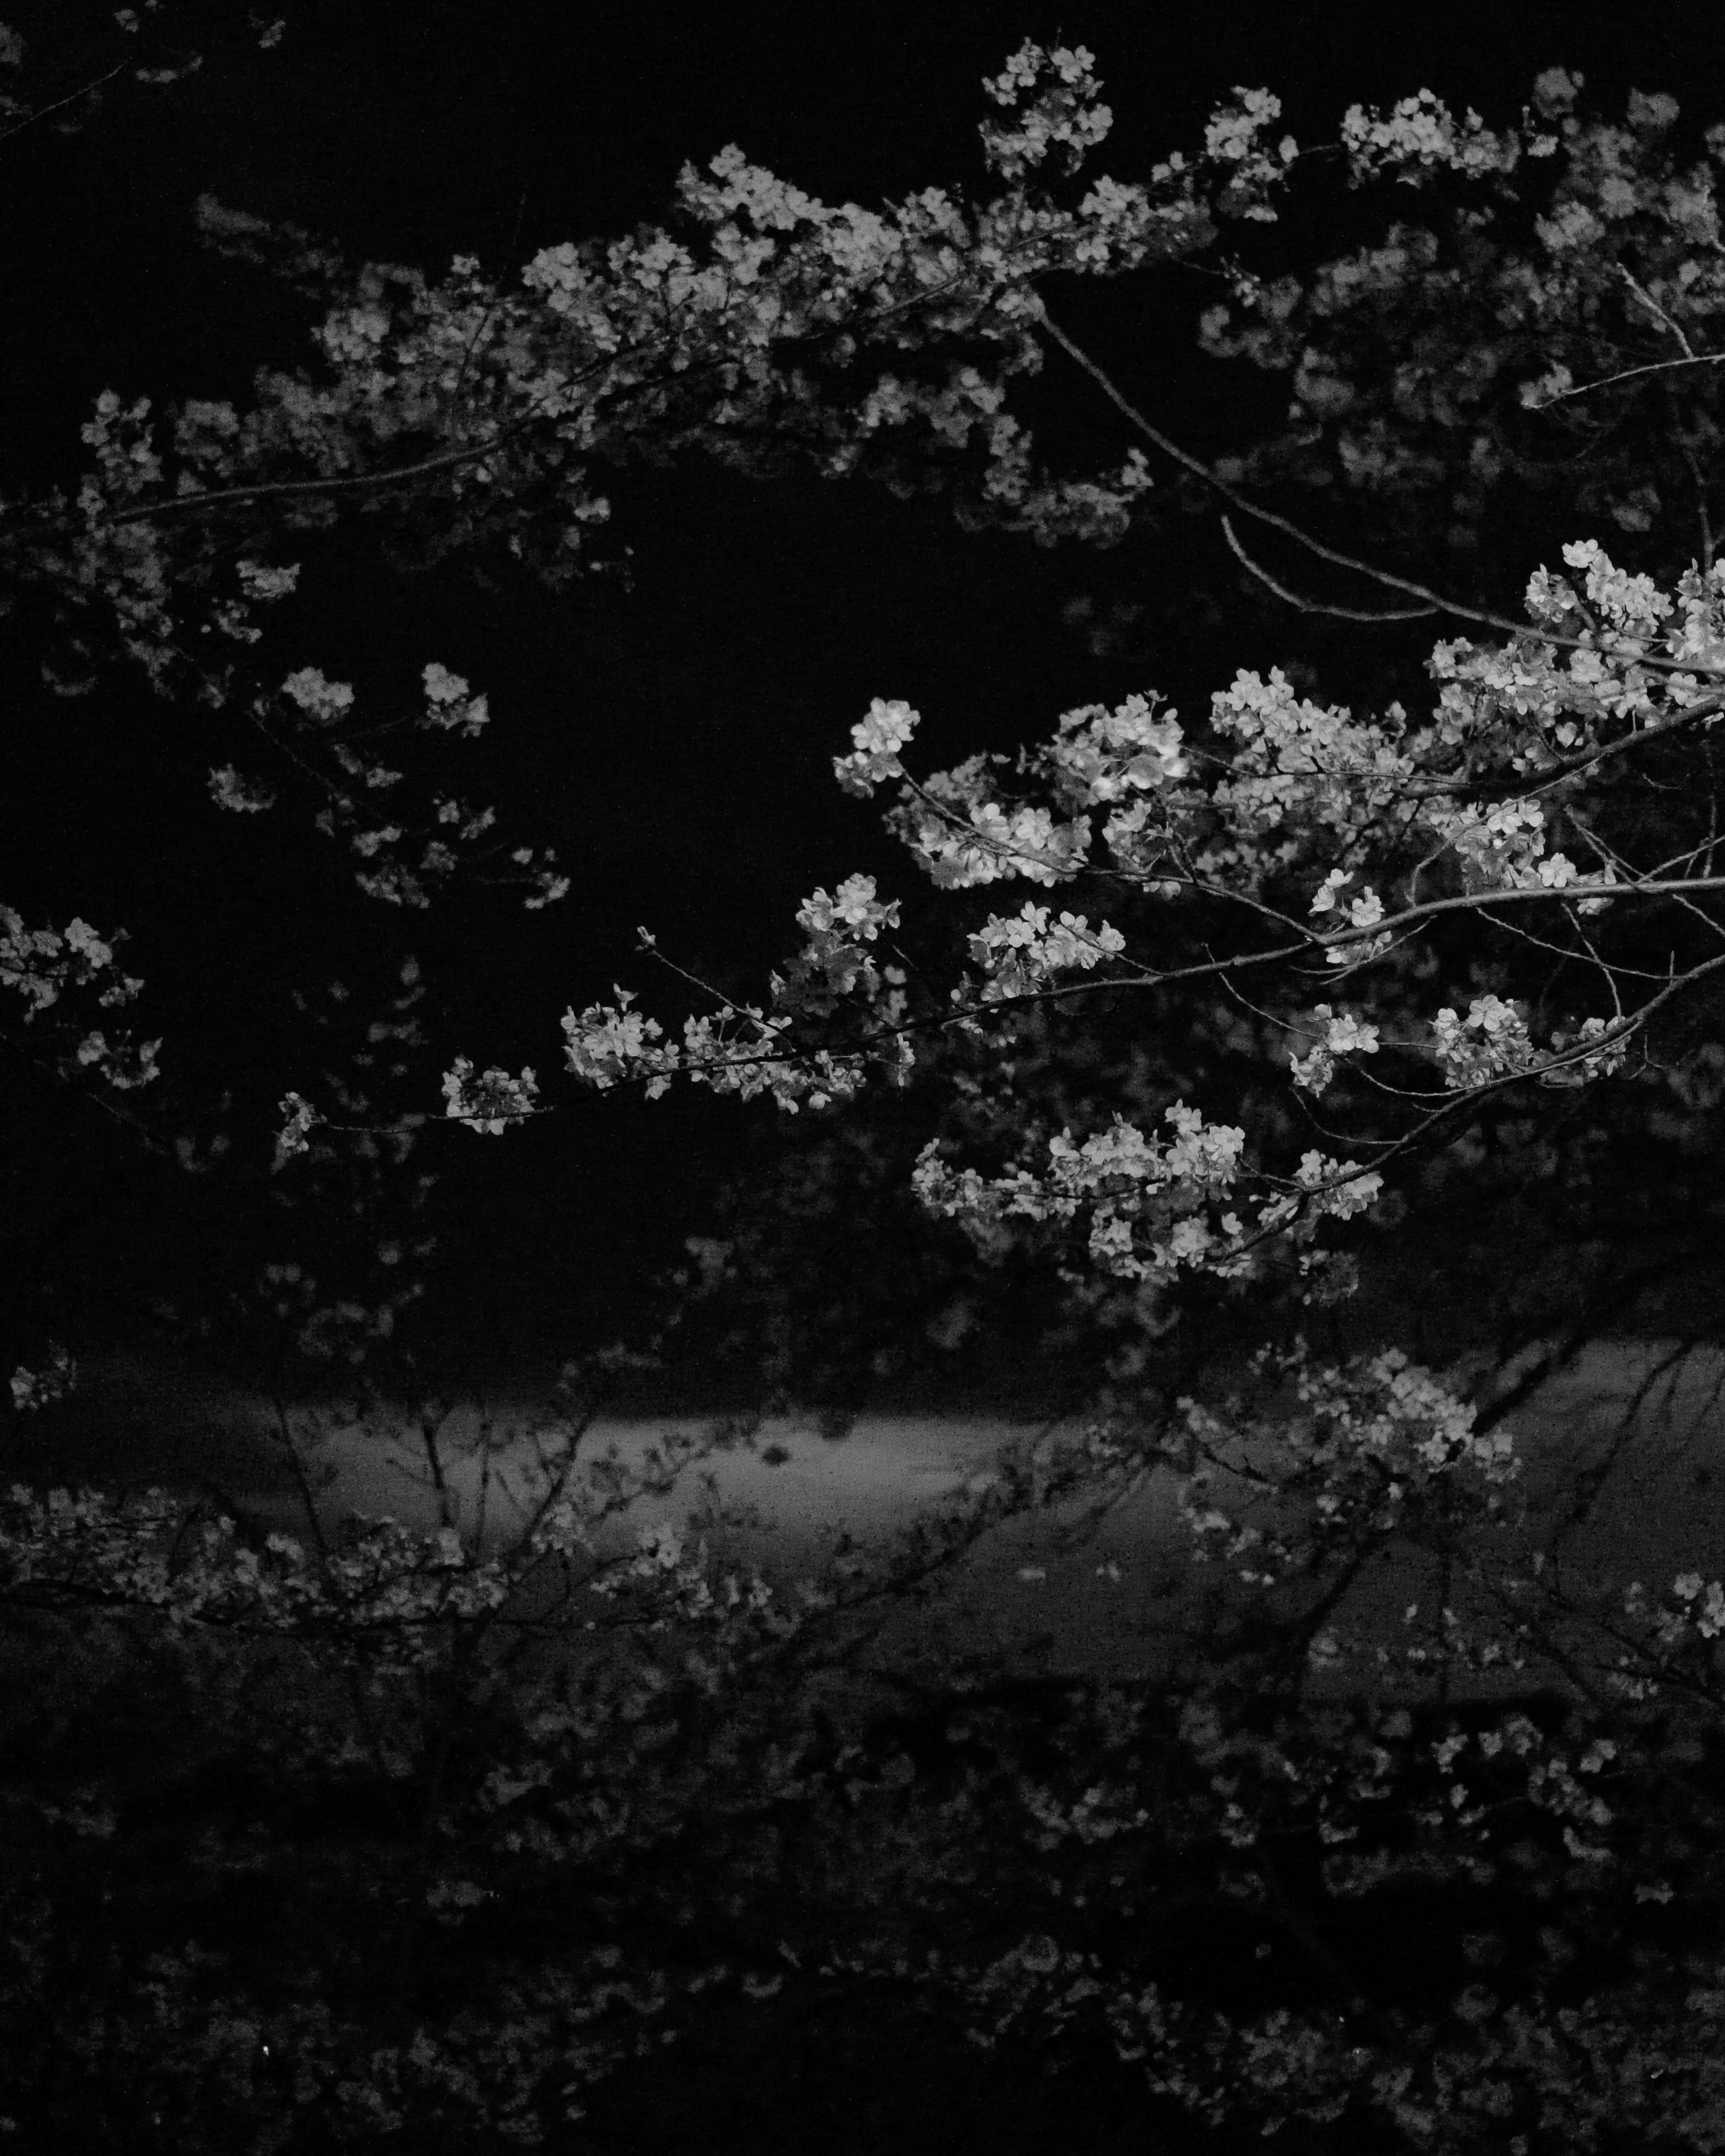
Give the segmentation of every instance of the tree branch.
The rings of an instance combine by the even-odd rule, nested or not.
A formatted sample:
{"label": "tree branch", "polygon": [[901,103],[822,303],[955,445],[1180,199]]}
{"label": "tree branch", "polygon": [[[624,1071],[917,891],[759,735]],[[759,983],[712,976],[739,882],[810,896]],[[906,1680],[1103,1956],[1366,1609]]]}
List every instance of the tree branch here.
{"label": "tree branch", "polygon": [[[1287,519],[1250,501],[1198,459],[1154,427],[1125,397],[1106,372],[1049,318],[1045,308],[1041,325],[1050,336],[1096,382],[1108,398],[1137,430],[1186,470],[1205,482],[1241,512],[1284,533],[1322,560],[1364,576],[1382,585],[1427,603],[1430,608],[1493,628],[1518,638],[1532,637],[1556,647],[1609,653],[1620,647],[1604,645],[1463,604],[1426,587],[1323,545]],[[1725,666],[1686,665],[1637,650],[1626,654],[1638,665],[1665,670],[1725,674]]]}

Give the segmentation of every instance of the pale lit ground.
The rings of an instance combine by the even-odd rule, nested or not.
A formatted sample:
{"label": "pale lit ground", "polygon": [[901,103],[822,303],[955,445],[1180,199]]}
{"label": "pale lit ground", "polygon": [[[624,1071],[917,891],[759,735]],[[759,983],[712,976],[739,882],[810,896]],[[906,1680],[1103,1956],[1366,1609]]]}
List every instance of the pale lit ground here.
{"label": "pale lit ground", "polygon": [[[1656,1589],[1681,1570],[1725,1573],[1725,1352],[1697,1348],[1661,1373],[1674,1343],[1622,1342],[1594,1345],[1514,1416],[1536,1525],[1553,1522],[1552,1499],[1583,1466],[1607,1468],[1589,1515],[1562,1545],[1567,1576],[1583,1586],[1640,1578]],[[1086,1543],[1060,1547],[1073,1507],[1014,1522],[990,1535],[929,1604],[896,1609],[870,1659],[923,1664],[996,1647],[1018,1668],[1125,1677],[1167,1670],[1178,1625],[1204,1629],[1202,1589],[1227,1586],[1215,1568],[1192,1565],[1171,1471],[1160,1469]],[[1024,1448],[1082,1431],[1077,1420],[1058,1427],[952,1416],[862,1419],[838,1442],[824,1437],[812,1421],[779,1419],[686,1472],[673,1494],[644,1498],[600,1539],[606,1552],[631,1545],[641,1524],[683,1525],[704,1497],[698,1466],[712,1470],[721,1501],[758,1507],[761,1529],[715,1535],[715,1547],[753,1559],[778,1584],[822,1569],[824,1522],[872,1546],[987,1473],[1004,1443]],[[306,1512],[264,1403],[136,1356],[84,1358],[80,1397],[28,1419],[22,1447],[0,1469],[6,1481],[162,1484],[190,1492],[213,1480],[260,1523],[305,1537]],[[408,1526],[434,1530],[440,1517],[418,1435],[396,1416],[380,1435],[334,1419],[333,1434],[302,1450],[333,1475],[318,1502],[328,1531],[354,1512],[391,1515]],[[552,1430],[551,1373],[491,1393],[491,1481],[484,1544],[488,1553],[509,1534],[538,1478],[531,1430]],[[1403,1614],[1412,1601],[1431,1614],[1434,1579],[1393,1563],[1364,1582],[1337,1614],[1386,1640],[1411,1640]],[[477,1520],[480,1414],[469,1402],[441,1425],[441,1450],[449,1492],[463,1522]],[[584,1458],[616,1446],[622,1464],[638,1464],[649,1445],[708,1426],[695,1415],[598,1422],[581,1440]]]}

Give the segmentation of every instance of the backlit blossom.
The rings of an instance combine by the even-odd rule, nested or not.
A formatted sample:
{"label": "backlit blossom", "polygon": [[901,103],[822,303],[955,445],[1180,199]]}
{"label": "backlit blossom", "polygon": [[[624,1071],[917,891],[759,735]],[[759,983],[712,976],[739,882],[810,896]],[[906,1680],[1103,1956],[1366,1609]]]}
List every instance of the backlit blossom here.
{"label": "backlit blossom", "polygon": [[354,690],[350,684],[328,681],[319,669],[310,665],[301,668],[282,681],[282,690],[307,717],[320,724],[331,725],[340,720],[354,705]]}

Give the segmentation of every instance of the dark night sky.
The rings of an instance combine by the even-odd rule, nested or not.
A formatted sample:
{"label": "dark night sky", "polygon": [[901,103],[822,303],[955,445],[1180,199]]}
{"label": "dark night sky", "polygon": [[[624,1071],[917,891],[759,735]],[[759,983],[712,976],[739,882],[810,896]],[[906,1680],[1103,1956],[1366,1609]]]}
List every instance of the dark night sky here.
{"label": "dark night sky", "polygon": [[[1274,89],[1299,140],[1330,140],[1348,102],[1388,103],[1425,85],[1505,125],[1543,66],[1578,67],[1609,118],[1628,86],[1674,93],[1697,126],[1725,113],[1725,34],[1714,7],[1668,0],[1628,12],[1543,4],[1240,8],[768,5],[702,13],[660,3],[517,8],[491,0],[280,0],[289,31],[271,54],[234,41],[234,10],[190,8],[182,19],[220,25],[201,74],[151,97],[131,86],[74,136],[34,131],[7,146],[14,213],[0,233],[0,377],[13,483],[77,470],[77,429],[95,392],[244,396],[253,365],[303,359],[308,311],[197,250],[189,213],[198,195],[302,226],[361,259],[412,260],[435,276],[461,251],[496,271],[545,245],[663,218],[678,167],[730,143],[815,194],[869,203],[929,184],[986,185],[973,131],[985,108],[979,85],[1026,36],[1091,46],[1117,123],[1093,167],[1136,178],[1173,146],[1196,146],[1207,112],[1236,83]],[[764,993],[764,964],[794,948],[798,899],[860,867],[891,875],[896,856],[870,812],[837,795],[829,763],[872,695],[905,696],[925,712],[925,762],[1042,737],[1063,708],[1148,684],[1113,676],[1060,627],[1061,604],[1080,593],[1131,588],[1131,547],[1106,559],[957,532],[944,508],[809,480],[760,489],[694,469],[618,478],[615,522],[635,548],[635,590],[489,601],[452,576],[408,584],[331,571],[311,580],[283,666],[313,662],[381,693],[437,656],[490,692],[495,724],[470,789],[557,847],[577,885],[563,906],[533,917],[511,910],[448,935],[468,1014],[454,1044],[480,1060],[556,1071],[560,1011],[651,978],[632,945],[639,921],[691,966],[736,963],[732,989]],[[252,952],[271,937],[319,980],[316,924],[284,922],[266,840],[201,821],[177,844],[153,745],[171,716],[140,696],[123,733],[83,706],[56,706],[20,762],[28,788],[54,788],[55,758],[73,754],[110,787],[105,807],[28,811],[3,896],[132,927],[130,964],[163,988],[240,1012],[253,993]],[[737,1111],[707,1101],[598,1115],[590,1104],[484,1163],[509,1194],[486,1269],[521,1281],[688,1193]],[[1194,449],[1224,449],[1252,393],[1189,353],[1191,321],[1211,293],[1162,287],[1085,300],[1111,363]],[[111,47],[106,10],[11,11],[38,49]],[[1277,653],[1169,654],[1215,685]],[[1124,444],[1101,413],[1077,415],[1074,439],[1112,462]],[[381,949],[415,947],[398,918],[376,930]],[[686,1229],[661,1224],[655,1257]]]}

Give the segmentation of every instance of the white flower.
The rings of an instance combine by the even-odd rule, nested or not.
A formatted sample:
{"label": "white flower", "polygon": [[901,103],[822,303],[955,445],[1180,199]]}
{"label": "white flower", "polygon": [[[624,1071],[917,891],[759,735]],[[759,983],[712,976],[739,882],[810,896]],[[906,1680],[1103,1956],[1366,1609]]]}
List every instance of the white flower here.
{"label": "white flower", "polygon": [[1351,880],[1351,872],[1338,868],[1331,870],[1312,897],[1309,911],[1314,916],[1334,909],[1337,903],[1341,887]]}
{"label": "white flower", "polygon": [[1619,629],[1650,628],[1672,612],[1674,603],[1645,575],[1631,577],[1615,567],[1594,540],[1568,543],[1563,548],[1564,560],[1570,567],[1586,569],[1585,587],[1588,597]]}
{"label": "white flower", "polygon": [[475,1079],[472,1063],[459,1055],[443,1079],[446,1116],[461,1120],[466,1127],[485,1134],[501,1135],[510,1122],[531,1114],[537,1091],[534,1070],[525,1066],[518,1081],[494,1065]]}
{"label": "white flower", "polygon": [[290,594],[296,589],[300,565],[297,563],[277,567],[266,567],[243,558],[235,565],[242,589],[247,599],[270,603]]}
{"label": "white flower", "polygon": [[80,955],[91,969],[99,969],[113,963],[112,947],[103,941],[91,926],[79,917],[75,917],[68,924],[64,938],[67,948]]}
{"label": "white flower", "polygon": [[1349,919],[1355,928],[1363,930],[1375,927],[1384,916],[1384,905],[1375,891],[1368,887],[1360,896],[1349,902],[1348,910]]}
{"label": "white flower", "polygon": [[328,681],[319,669],[308,665],[290,675],[282,684],[283,690],[308,717],[318,723],[327,725],[336,723],[354,704],[354,690],[350,684]]}
{"label": "white flower", "polygon": [[423,680],[426,698],[429,703],[439,706],[457,702],[465,699],[470,693],[470,685],[465,679],[455,675],[439,662],[429,662],[423,669]]}
{"label": "white flower", "polygon": [[1334,1058],[1325,1046],[1321,1045],[1312,1049],[1306,1056],[1291,1055],[1290,1065],[1295,1085],[1320,1096],[1333,1078],[1336,1066]]}
{"label": "white flower", "polygon": [[208,790],[218,806],[234,813],[260,813],[273,806],[276,798],[272,789],[255,786],[243,778],[235,767],[231,764],[211,770],[208,776]]}
{"label": "white flower", "polygon": [[874,940],[882,926],[898,926],[898,900],[879,905],[875,899],[875,883],[872,877],[859,874],[847,879],[831,898],[823,888],[804,901],[796,917],[800,926],[813,932],[828,932],[838,928],[860,932],[866,939]]}
{"label": "white flower", "polygon": [[887,701],[877,697],[872,700],[866,716],[850,730],[855,749],[850,757],[834,758],[834,772],[842,788],[860,798],[867,798],[883,780],[904,773],[896,752],[908,742],[920,721],[919,714],[901,701]]}
{"label": "white flower", "polygon": [[1515,1006],[1491,995],[1474,998],[1465,1022],[1451,1007],[1441,1009],[1432,1024],[1436,1054],[1448,1086],[1460,1090],[1529,1068],[1536,1060],[1523,1014]]}
{"label": "white flower", "polygon": [[[1378,1029],[1374,1025],[1362,1023],[1349,1015],[1330,1017],[1326,1045],[1332,1054],[1342,1055],[1354,1052],[1377,1054],[1379,1045]],[[1327,1015],[1327,1006],[1318,1006],[1319,1011]]]}
{"label": "white flower", "polygon": [[857,750],[872,752],[895,752],[907,743],[919,722],[919,715],[902,701],[886,701],[877,697],[872,700],[868,714],[852,731],[852,738]]}
{"label": "white flower", "polygon": [[434,661],[424,667],[422,677],[427,708],[421,723],[425,726],[472,737],[479,734],[489,721],[488,697],[471,695],[469,681]]}

